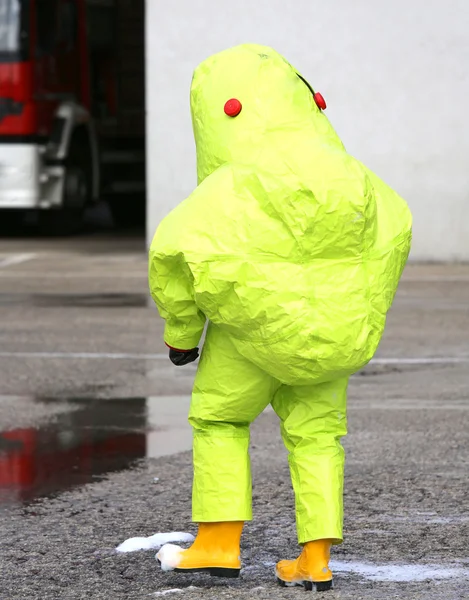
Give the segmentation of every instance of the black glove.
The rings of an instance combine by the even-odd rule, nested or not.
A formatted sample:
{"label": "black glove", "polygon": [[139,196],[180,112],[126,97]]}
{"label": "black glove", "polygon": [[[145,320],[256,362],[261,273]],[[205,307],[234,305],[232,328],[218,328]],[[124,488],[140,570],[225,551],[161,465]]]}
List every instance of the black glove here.
{"label": "black glove", "polygon": [[170,348],[169,353],[169,357],[172,363],[177,366],[183,366],[195,361],[199,357],[199,353],[198,348],[190,349],[192,350],[183,351]]}

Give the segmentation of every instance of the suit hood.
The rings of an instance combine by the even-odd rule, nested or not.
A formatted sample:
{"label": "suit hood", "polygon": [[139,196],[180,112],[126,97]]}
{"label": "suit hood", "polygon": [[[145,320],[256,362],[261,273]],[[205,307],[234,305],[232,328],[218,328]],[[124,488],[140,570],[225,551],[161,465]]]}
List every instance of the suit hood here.
{"label": "suit hood", "polygon": [[[343,148],[342,143],[323,112],[317,106],[310,86],[283,57],[271,48],[254,44],[246,44],[220,52],[201,63],[194,73],[191,90],[191,108],[197,155],[197,167],[199,183],[219,167],[227,163],[254,164],[267,170],[274,169],[279,155],[288,154],[288,149],[307,137],[319,144]],[[224,105],[231,99],[238,100],[242,106],[241,112],[233,118],[225,114]]]}

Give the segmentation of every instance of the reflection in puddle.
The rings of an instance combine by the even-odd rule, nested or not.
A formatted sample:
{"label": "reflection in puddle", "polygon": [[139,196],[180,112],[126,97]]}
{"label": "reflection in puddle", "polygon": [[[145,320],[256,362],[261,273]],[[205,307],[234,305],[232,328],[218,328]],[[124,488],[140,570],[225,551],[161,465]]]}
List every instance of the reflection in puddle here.
{"label": "reflection in puddle", "polygon": [[[0,432],[0,505],[9,505],[55,494],[70,488],[96,480],[108,473],[132,467],[139,458],[161,456],[190,449],[191,431],[187,423],[188,397],[155,397],[112,400],[89,400],[71,399],[66,401],[71,411],[56,416],[53,422],[42,426],[17,429]],[[54,404],[60,401],[31,399],[31,403]]]}

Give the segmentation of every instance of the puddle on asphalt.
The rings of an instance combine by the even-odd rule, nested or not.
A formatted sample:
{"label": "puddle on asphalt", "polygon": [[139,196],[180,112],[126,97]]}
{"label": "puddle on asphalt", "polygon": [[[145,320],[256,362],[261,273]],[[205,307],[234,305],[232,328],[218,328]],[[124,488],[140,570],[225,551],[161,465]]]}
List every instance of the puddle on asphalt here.
{"label": "puddle on asphalt", "polygon": [[0,306],[24,306],[46,308],[65,308],[69,307],[88,308],[136,308],[148,306],[148,295],[139,293],[77,294],[32,294],[26,293],[4,294],[0,294]]}
{"label": "puddle on asphalt", "polygon": [[[192,434],[187,418],[190,397],[182,396],[103,400],[75,399],[59,400],[31,398],[30,403],[69,405],[70,410],[54,416],[52,422],[37,426],[0,431],[0,507],[29,502],[37,498],[51,496],[71,488],[98,480],[108,473],[131,468],[140,459],[147,457],[158,457],[190,449]],[[9,401],[4,397],[2,401]]]}

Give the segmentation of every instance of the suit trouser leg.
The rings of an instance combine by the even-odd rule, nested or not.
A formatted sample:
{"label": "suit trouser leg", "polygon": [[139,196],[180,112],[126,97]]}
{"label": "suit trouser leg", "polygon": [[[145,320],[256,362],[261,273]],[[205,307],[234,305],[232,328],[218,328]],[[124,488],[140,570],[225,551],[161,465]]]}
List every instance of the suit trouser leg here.
{"label": "suit trouser leg", "polygon": [[330,539],[339,544],[343,538],[343,493],[344,471],[344,450],[339,440],[347,434],[346,417],[346,403],[348,378],[341,379],[313,386],[281,387],[277,392],[272,404],[281,421],[281,430],[285,445],[289,453],[289,462],[292,482],[295,494],[296,518],[299,544],[320,539]]}
{"label": "suit trouser leg", "polygon": [[249,454],[250,424],[270,403],[280,384],[269,375],[240,355],[227,335],[214,326],[210,326],[207,335],[194,387],[189,417],[194,432],[193,447],[194,474],[193,489],[193,522],[244,521],[252,519],[251,472]]}

